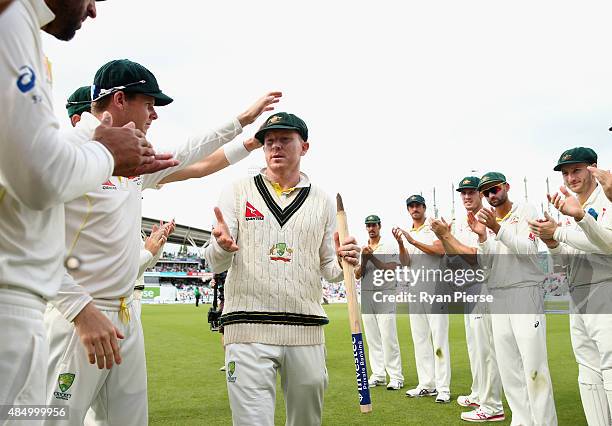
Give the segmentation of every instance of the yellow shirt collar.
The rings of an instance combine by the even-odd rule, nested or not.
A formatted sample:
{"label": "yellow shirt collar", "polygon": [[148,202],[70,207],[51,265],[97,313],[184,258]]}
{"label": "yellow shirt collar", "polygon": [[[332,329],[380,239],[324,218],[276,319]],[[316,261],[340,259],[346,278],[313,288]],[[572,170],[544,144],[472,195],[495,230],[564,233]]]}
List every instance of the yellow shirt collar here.
{"label": "yellow shirt collar", "polygon": [[426,226],[426,223],[423,223],[422,225],[417,228],[412,227],[411,231],[416,232],[418,232]]}
{"label": "yellow shirt collar", "polygon": [[272,182],[266,174],[266,168],[262,168],[260,173],[265,180],[269,182],[272,187],[277,195],[277,196],[281,196],[282,194],[286,195],[290,194],[297,189],[306,187],[310,186],[310,182],[308,176],[300,171],[300,180],[297,185],[293,187],[284,189],[281,188],[280,184],[276,182]]}

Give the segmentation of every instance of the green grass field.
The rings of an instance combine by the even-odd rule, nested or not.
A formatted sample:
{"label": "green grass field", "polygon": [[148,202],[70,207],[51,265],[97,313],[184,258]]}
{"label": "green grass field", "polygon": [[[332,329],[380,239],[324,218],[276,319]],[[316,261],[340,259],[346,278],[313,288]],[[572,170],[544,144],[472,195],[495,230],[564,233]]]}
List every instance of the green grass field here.
{"label": "green grass field", "polygon": [[[144,305],[142,314],[146,345],[149,397],[150,425],[231,425],[231,414],[227,398],[225,376],[219,369],[224,360],[219,334],[210,332],[205,318],[209,305],[197,307],[191,305]],[[432,398],[408,399],[402,391],[388,391],[384,388],[372,388],[373,412],[367,415],[359,414],[350,334],[348,324],[346,305],[327,305],[326,309],[331,323],[326,327],[327,365],[329,373],[329,386],[326,392],[323,425],[442,425],[467,424],[458,418],[464,408],[457,405],[455,399],[457,395],[469,393],[471,378],[465,342],[463,316],[456,315],[451,318],[450,335],[452,370],[451,390],[454,400],[449,404],[435,404]],[[559,425],[585,425],[577,384],[577,368],[571,349],[567,315],[548,315],[548,353]],[[408,316],[398,316],[398,328],[406,386],[411,387],[417,383],[413,351]],[[277,392],[276,425],[284,424],[284,404],[279,383]],[[500,424],[510,424],[510,415],[507,420]]]}

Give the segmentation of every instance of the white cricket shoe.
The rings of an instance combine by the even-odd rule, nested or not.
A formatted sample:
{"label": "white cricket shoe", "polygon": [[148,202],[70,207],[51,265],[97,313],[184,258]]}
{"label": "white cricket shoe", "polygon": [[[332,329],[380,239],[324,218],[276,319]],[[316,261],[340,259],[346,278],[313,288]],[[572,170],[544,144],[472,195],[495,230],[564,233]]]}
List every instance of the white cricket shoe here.
{"label": "white cricket shoe", "polygon": [[413,398],[416,397],[420,397],[433,396],[437,395],[437,391],[435,389],[431,390],[421,388],[417,387],[418,388],[411,389],[407,391],[406,392],[406,396]]}
{"label": "white cricket shoe", "polygon": [[369,378],[368,384],[370,388],[378,386],[385,386],[387,383],[385,378],[381,379],[373,376]]}
{"label": "white cricket shoe", "polygon": [[490,422],[505,421],[505,415],[503,411],[492,415],[488,415],[479,408],[473,411],[465,412],[461,413],[461,419],[465,421],[472,422]]}
{"label": "white cricket shoe", "polygon": [[219,367],[219,371],[226,371],[226,367],[224,364],[220,369]]}
{"label": "white cricket shoe", "polygon": [[388,386],[387,384],[387,390],[399,390],[399,389],[403,388],[403,381],[392,379],[389,382]]}
{"label": "white cricket shoe", "polygon": [[467,407],[474,407],[478,408],[480,406],[476,398],[475,399],[472,395],[464,396],[462,395],[457,398],[457,402],[460,406]]}
{"label": "white cricket shoe", "polygon": [[450,392],[442,391],[443,392],[438,392],[437,396],[435,400],[436,403],[449,403],[451,399],[451,397]]}

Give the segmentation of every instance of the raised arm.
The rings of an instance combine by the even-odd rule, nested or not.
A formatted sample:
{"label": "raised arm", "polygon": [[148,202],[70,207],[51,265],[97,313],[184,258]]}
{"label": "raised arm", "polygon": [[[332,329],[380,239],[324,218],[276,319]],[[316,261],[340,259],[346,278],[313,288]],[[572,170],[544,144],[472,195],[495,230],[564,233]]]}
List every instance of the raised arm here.
{"label": "raised arm", "polygon": [[254,138],[250,138],[242,142],[234,141],[218,149],[210,155],[196,163],[181,170],[177,171],[162,179],[158,184],[163,184],[197,178],[201,178],[212,174],[240,161],[248,156],[250,152],[262,146],[261,143]]}

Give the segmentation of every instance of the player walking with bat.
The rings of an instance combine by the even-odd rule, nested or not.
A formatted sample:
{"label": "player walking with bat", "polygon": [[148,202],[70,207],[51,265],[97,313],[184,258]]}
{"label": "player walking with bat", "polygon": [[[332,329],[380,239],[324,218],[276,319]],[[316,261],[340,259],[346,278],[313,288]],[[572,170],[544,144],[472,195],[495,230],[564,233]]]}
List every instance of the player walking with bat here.
{"label": "player walking with bat", "polygon": [[278,113],[268,118],[255,137],[262,142],[267,166],[256,176],[236,182],[223,192],[215,213],[218,221],[213,232],[214,238],[204,252],[204,256],[215,272],[228,270],[225,288],[225,303],[221,323],[224,327],[225,353],[228,392],[234,425],[274,425],[277,372],[280,373],[287,414],[286,425],[317,425],[322,423],[323,397],[328,378],[326,369],[323,325],[329,321],[321,305],[322,295],[320,277],[335,283],[342,279],[339,257],[353,265],[357,264],[360,251],[354,238],[345,237],[341,246],[335,230],[336,224],[333,202],[322,190],[312,185],[308,177],[300,171],[300,161],[309,149],[307,125],[294,114]]}

